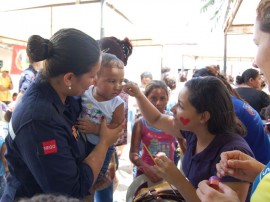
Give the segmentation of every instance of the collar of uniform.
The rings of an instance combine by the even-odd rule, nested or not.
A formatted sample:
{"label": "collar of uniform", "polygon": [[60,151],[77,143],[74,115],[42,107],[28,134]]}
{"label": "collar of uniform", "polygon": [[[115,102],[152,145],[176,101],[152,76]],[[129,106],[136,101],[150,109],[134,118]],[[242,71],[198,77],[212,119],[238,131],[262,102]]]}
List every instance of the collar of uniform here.
{"label": "collar of uniform", "polygon": [[38,73],[37,72],[31,64],[29,66],[29,70],[33,71],[34,73]]}

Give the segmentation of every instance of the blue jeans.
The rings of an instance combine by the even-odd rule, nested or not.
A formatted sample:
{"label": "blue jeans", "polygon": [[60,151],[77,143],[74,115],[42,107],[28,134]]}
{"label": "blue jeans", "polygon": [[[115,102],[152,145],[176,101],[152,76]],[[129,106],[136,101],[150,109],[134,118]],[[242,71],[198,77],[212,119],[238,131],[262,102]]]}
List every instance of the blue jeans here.
{"label": "blue jeans", "polygon": [[[99,177],[100,177],[104,174],[105,174],[108,168],[112,155],[115,151],[115,149],[114,145],[113,145],[109,147],[107,151],[106,156],[103,163],[101,170],[97,179],[98,181]],[[95,147],[96,145],[93,144],[89,142],[90,147],[91,148],[90,151],[91,153],[92,151]]]}
{"label": "blue jeans", "polygon": [[[111,185],[103,190],[95,191],[95,197],[94,195],[95,201],[96,202],[113,202],[113,183],[111,183]],[[110,146],[108,150],[102,167],[99,175],[97,179],[97,182],[102,175],[103,174],[105,174],[108,168],[110,161],[112,157],[112,155],[115,151],[115,147],[114,146]]]}
{"label": "blue jeans", "polygon": [[6,182],[6,187],[5,185],[4,191],[0,200],[2,202],[14,202],[15,197],[17,190],[20,185],[20,183],[15,177],[10,175],[11,174],[8,174]]}
{"label": "blue jeans", "polygon": [[94,198],[95,202],[113,202],[113,182],[110,186],[102,190],[98,191],[95,192],[95,194]]}
{"label": "blue jeans", "polygon": [[6,180],[4,176],[1,176],[0,179],[0,199],[4,191],[6,183]]}
{"label": "blue jeans", "polygon": [[99,177],[98,176],[97,181],[98,179],[99,178],[101,173],[104,174],[105,174],[108,168],[110,161],[112,157],[112,155],[115,151],[115,147],[114,146],[110,146],[108,149],[108,151],[107,151],[105,159],[100,172]]}

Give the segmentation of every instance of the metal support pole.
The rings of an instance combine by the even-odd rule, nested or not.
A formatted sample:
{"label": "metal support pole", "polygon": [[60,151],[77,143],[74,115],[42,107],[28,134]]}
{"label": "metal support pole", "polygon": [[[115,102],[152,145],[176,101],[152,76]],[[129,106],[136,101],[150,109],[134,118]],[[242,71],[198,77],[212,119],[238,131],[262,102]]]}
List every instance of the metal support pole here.
{"label": "metal support pole", "polygon": [[227,34],[225,31],[224,36],[224,76],[226,76],[227,64]]}
{"label": "metal support pole", "polygon": [[52,28],[53,26],[53,9],[51,5],[50,10],[50,38],[53,34]]}
{"label": "metal support pole", "polygon": [[100,20],[101,18],[100,25],[100,38],[103,38],[104,36],[104,14],[103,13],[105,0],[101,0],[101,13],[100,11],[101,15],[101,16]]}

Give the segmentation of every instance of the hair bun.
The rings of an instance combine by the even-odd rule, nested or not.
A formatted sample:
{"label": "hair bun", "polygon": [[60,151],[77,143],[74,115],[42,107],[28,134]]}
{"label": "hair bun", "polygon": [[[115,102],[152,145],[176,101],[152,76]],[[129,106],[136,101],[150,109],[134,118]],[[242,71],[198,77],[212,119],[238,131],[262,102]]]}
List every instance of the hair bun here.
{"label": "hair bun", "polygon": [[53,45],[51,41],[47,39],[44,39],[45,47],[44,45],[46,58],[50,58],[53,54]]}
{"label": "hair bun", "polygon": [[26,49],[30,62],[36,62],[44,60],[52,56],[53,51],[52,50],[53,46],[51,42],[47,39],[45,39],[38,35],[31,35],[33,36],[29,37],[27,44],[27,49]]}

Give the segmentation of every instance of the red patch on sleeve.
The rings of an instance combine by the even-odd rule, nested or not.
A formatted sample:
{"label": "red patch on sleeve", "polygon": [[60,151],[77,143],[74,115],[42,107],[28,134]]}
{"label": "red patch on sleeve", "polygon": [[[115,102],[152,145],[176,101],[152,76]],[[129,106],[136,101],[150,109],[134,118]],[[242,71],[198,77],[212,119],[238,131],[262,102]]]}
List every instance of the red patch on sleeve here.
{"label": "red patch on sleeve", "polygon": [[54,139],[55,140],[51,140],[44,142],[42,142],[43,149],[44,153],[44,155],[50,154],[57,153],[57,149],[56,140]]}

